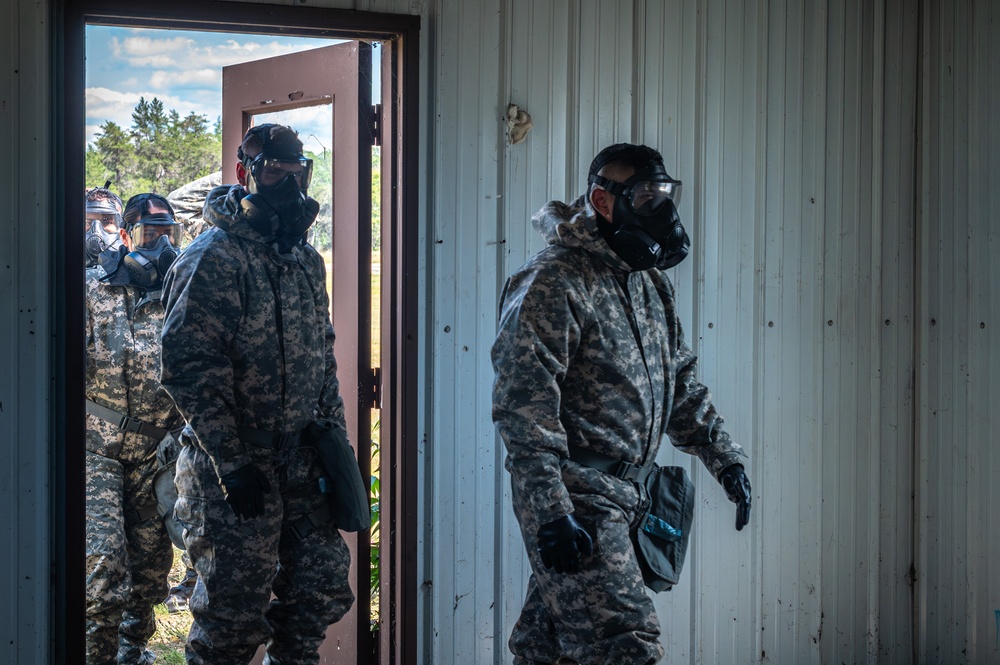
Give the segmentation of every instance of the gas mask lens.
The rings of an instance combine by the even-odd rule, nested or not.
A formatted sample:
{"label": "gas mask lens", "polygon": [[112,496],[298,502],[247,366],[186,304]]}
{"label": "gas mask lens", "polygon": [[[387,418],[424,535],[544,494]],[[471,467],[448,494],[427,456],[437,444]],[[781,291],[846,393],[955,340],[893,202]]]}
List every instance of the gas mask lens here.
{"label": "gas mask lens", "polygon": [[294,176],[300,189],[306,191],[310,184],[313,164],[311,159],[304,158],[290,159],[282,159],[270,158],[260,155],[250,165],[250,171],[259,186],[265,188],[273,187],[277,185],[290,175]]}
{"label": "gas mask lens", "polygon": [[629,199],[631,207],[639,215],[657,215],[668,201],[672,201],[675,207],[679,205],[681,190],[681,181],[657,182],[642,181],[634,184],[623,192]]}
{"label": "gas mask lens", "polygon": [[96,230],[98,225],[105,231],[111,233],[115,233],[120,226],[120,216],[116,214],[104,214],[88,212],[86,215],[86,222],[85,231]]}
{"label": "gas mask lens", "polygon": [[153,223],[152,218],[156,215],[145,218],[142,222],[134,224],[130,232],[131,239],[136,248],[149,249],[154,247],[159,239],[164,236],[168,237],[171,247],[180,248],[183,236],[183,225],[169,221],[163,221],[159,223]]}

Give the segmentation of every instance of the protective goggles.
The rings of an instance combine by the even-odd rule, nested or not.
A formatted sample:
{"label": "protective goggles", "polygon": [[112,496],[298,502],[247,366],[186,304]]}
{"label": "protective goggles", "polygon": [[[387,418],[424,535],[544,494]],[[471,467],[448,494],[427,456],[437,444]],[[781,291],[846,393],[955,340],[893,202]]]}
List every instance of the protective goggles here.
{"label": "protective goggles", "polygon": [[106,231],[112,232],[123,226],[123,219],[121,214],[115,206],[108,202],[98,201],[87,202],[85,215],[86,221],[85,231],[91,229],[95,221],[99,222]]}
{"label": "protective goggles", "polygon": [[249,164],[249,169],[257,184],[262,187],[273,187],[280,183],[286,176],[291,175],[295,177],[300,189],[304,190],[309,187],[313,168],[313,160],[306,158],[285,158],[281,159],[265,157],[262,153]]}
{"label": "protective goggles", "polygon": [[633,211],[639,215],[657,215],[668,201],[672,201],[675,207],[679,206],[682,184],[680,180],[652,181],[639,181],[632,183],[620,183],[598,175],[593,175],[588,180],[614,195],[626,198]]}
{"label": "protective goggles", "polygon": [[166,213],[149,215],[132,225],[129,232],[133,245],[138,248],[148,249],[153,247],[161,236],[167,236],[173,248],[180,248],[183,238],[184,227]]}

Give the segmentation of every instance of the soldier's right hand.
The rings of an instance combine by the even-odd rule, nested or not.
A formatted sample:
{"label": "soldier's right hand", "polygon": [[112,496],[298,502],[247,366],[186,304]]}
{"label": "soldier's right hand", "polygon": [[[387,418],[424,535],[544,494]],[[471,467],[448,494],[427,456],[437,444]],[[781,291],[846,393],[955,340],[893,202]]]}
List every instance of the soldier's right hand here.
{"label": "soldier's right hand", "polygon": [[220,484],[227,502],[236,515],[246,520],[252,519],[264,513],[265,507],[265,495],[271,491],[271,486],[265,474],[252,462],[220,477]]}
{"label": "soldier's right hand", "polygon": [[583,555],[590,556],[593,551],[593,542],[586,530],[569,514],[539,527],[537,534],[538,546],[538,552],[545,568],[554,568],[557,573],[572,573],[579,570]]}

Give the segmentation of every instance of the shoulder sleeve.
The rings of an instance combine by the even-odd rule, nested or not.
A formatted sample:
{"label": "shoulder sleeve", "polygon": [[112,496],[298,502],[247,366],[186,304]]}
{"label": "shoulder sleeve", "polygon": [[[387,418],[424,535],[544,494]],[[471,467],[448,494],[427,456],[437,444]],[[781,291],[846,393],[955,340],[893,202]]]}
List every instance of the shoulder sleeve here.
{"label": "shoulder sleeve", "polygon": [[161,336],[162,346],[161,382],[194,432],[201,448],[207,453],[220,476],[242,466],[250,461],[236,434],[236,428],[232,364],[229,353],[234,334],[243,315],[241,288],[241,264],[221,251],[218,242],[214,239],[210,242],[193,243],[174,263],[165,280],[163,292],[165,315]]}
{"label": "shoulder sleeve", "polygon": [[584,304],[562,273],[548,265],[539,270],[536,262],[535,268],[524,269],[507,280],[501,299],[499,331],[492,348],[491,355],[495,376],[493,387],[493,419],[508,451],[506,466],[511,473],[514,490],[519,496],[519,504],[532,514],[521,516],[541,525],[574,511],[561,475],[561,460],[568,457],[567,436],[560,419],[561,386],[570,361],[580,344]]}

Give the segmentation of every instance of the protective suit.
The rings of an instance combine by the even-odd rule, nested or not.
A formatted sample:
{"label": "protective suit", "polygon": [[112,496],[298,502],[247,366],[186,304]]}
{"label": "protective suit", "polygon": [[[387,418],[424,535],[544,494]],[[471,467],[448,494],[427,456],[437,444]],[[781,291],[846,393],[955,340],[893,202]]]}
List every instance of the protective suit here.
{"label": "protective suit", "polygon": [[[582,197],[571,204],[551,201],[531,219],[549,245],[512,274],[502,293],[499,332],[491,352],[495,372],[493,418],[508,451],[505,465],[511,476],[514,506],[532,567],[525,604],[509,641],[517,663],[646,664],[661,659],[660,627],[630,544],[629,529],[647,498],[643,486],[569,461],[568,443],[638,465],[656,456],[664,432],[680,450],[697,455],[714,475],[746,456],[724,430],[707,389],[696,380],[696,358],[685,343],[667,275],[656,269],[635,271],[612,251],[597,229],[594,209]],[[537,536],[539,526],[571,514],[591,534],[594,550],[577,573],[563,575],[541,565]]]}
{"label": "protective suit", "polygon": [[[318,489],[321,474],[314,450],[299,446],[296,436],[313,418],[325,417],[347,429],[337,379],[323,259],[311,246],[298,242],[283,252],[245,221],[240,203],[246,192],[240,185],[214,188],[205,202],[204,218],[212,227],[197,237],[175,263],[164,285],[166,316],[162,334],[163,358],[161,381],[188,422],[175,478],[179,496],[174,513],[185,526],[184,541],[201,580],[189,603],[195,620],[187,644],[188,663],[247,663],[260,643],[267,642],[268,663],[314,663],[327,626],[343,617],[355,600],[348,583],[351,556],[333,521],[325,521],[300,539],[289,528],[327,503]],[[225,500],[219,478],[252,462],[271,485],[260,516],[242,521]],[[289,434],[271,448],[240,440],[239,428]]]}
{"label": "protective suit", "polygon": [[163,307],[144,290],[101,279],[116,271],[127,251],[124,247],[102,253],[100,265],[86,272],[86,306],[87,310],[86,395],[99,408],[109,409],[148,425],[141,432],[120,430],[118,425],[88,412],[86,437],[87,629],[87,663],[152,663],[152,655],[144,650],[155,629],[153,606],[163,600],[174,553],[162,520],[156,512],[152,480],[157,467],[156,449],[160,439],[148,429],[172,430],[183,426],[182,418],[159,383],[160,341]]}

